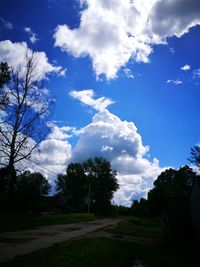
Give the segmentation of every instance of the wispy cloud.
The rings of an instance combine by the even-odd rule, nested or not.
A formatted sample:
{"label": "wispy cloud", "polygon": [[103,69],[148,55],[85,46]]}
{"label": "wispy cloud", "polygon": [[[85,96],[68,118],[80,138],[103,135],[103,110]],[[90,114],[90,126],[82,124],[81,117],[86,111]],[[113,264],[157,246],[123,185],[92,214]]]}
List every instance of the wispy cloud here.
{"label": "wispy cloud", "polygon": [[0,24],[4,25],[2,26],[10,30],[14,28],[13,25],[13,24],[6,20],[2,17],[0,17]]}
{"label": "wispy cloud", "polygon": [[195,70],[193,72],[193,78],[200,78],[200,68]]}
{"label": "wispy cloud", "polygon": [[186,71],[190,70],[191,69],[190,65],[187,64],[183,66],[182,65],[181,70]]}
{"label": "wispy cloud", "polygon": [[174,54],[175,54],[175,49],[172,47],[169,48],[171,53]]}
{"label": "wispy cloud", "polygon": [[73,90],[69,92],[69,95],[75,99],[77,99],[81,102],[95,109],[96,110],[100,111],[104,110],[110,105],[114,103],[114,101],[109,98],[103,97],[99,97],[101,98],[94,99],[95,95],[93,90],[91,89],[86,89],[88,90],[83,90],[79,91]]}
{"label": "wispy cloud", "polygon": [[26,27],[25,26],[24,31],[29,34],[29,38],[30,42],[34,44],[35,43],[40,39],[37,38],[37,34],[33,32],[31,28],[30,27]]}
{"label": "wispy cloud", "polygon": [[134,79],[134,76],[129,68],[124,68],[123,70],[127,78],[131,78]]}
{"label": "wispy cloud", "polygon": [[177,80],[167,80],[166,83],[171,83],[177,85],[179,85],[183,83],[180,79],[175,79]]}

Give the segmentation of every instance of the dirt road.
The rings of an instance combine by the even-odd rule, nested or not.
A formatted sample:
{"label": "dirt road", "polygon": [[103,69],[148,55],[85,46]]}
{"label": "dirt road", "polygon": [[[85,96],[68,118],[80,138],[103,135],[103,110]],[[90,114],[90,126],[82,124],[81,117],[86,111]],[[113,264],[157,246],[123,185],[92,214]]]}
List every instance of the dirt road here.
{"label": "dirt road", "polygon": [[9,260],[14,259],[15,256],[28,254],[34,251],[52,246],[54,244],[66,241],[88,235],[94,232],[112,225],[114,225],[119,222],[119,219],[112,219],[108,219],[94,220],[94,221],[78,223],[45,226],[34,230],[29,230],[14,232],[8,232],[0,233],[0,263]]}

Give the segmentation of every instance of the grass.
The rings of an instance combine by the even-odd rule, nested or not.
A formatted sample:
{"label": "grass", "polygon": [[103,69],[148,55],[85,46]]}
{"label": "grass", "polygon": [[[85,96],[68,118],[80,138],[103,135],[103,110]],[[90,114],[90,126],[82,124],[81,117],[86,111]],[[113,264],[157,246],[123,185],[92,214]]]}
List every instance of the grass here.
{"label": "grass", "polygon": [[140,237],[151,238],[159,239],[162,238],[162,230],[161,223],[160,219],[156,218],[141,218],[131,217],[127,217],[118,223],[116,227],[113,229],[111,231],[117,234],[123,235],[127,235]]}
{"label": "grass", "polygon": [[82,213],[75,213],[71,214],[53,215],[28,216],[22,216],[18,215],[12,216],[5,216],[0,219],[0,231],[13,231],[31,229],[36,228],[40,226],[56,224],[63,224],[70,223],[88,221],[96,219],[94,218],[96,217],[92,214]]}
{"label": "grass", "polygon": [[3,264],[0,266],[9,267],[14,267],[18,266],[23,267],[67,267],[122,267],[133,267],[135,261],[140,261],[144,267],[186,267],[190,266],[193,267],[198,266],[198,257],[197,248],[195,252],[190,246],[190,250],[186,247],[172,247],[164,245],[160,246],[153,244],[142,244],[111,239],[103,238],[86,238],[80,240],[56,245],[50,248],[35,252],[29,255],[17,257],[15,260]]}

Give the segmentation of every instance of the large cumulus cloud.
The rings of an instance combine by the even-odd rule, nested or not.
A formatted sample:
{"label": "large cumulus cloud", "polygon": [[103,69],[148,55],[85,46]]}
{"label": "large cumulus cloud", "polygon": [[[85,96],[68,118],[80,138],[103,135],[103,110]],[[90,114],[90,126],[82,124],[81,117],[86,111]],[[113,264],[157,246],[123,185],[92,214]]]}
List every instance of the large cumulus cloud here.
{"label": "large cumulus cloud", "polygon": [[[5,40],[0,42],[0,61],[3,62],[7,62],[9,66],[13,67],[14,71],[18,71],[20,76],[23,77],[26,69],[27,62],[27,58],[30,58],[33,53],[33,51],[28,47],[26,42],[12,42],[9,40]],[[48,74],[53,73],[55,73],[59,75],[64,75],[65,71],[61,66],[56,66],[52,64],[49,63],[48,58],[45,52],[41,51],[40,52],[36,51],[35,53],[34,51],[34,62],[35,66],[33,70],[32,77],[35,77],[35,79],[40,81],[46,78]]]}
{"label": "large cumulus cloud", "polygon": [[94,116],[91,123],[76,132],[81,137],[72,152],[72,156],[71,160],[81,162],[88,158],[92,158],[96,156],[101,156],[111,161],[112,168],[118,172],[117,177],[121,188],[115,193],[114,201],[119,204],[130,205],[133,198],[141,197],[146,195],[148,191],[152,186],[154,181],[162,170],[159,166],[159,162],[154,158],[152,162],[146,158],[146,155],[149,150],[149,147],[143,145],[141,136],[138,132],[136,127],[133,122],[122,121],[121,119],[105,109],[106,110],[101,111]]}
{"label": "large cumulus cloud", "polygon": [[82,0],[81,3],[87,7],[81,13],[80,26],[71,30],[67,25],[58,25],[54,32],[55,46],[59,47],[64,51],[71,53],[74,57],[89,56],[93,64],[93,68],[97,76],[105,74],[108,79],[116,77],[119,69],[123,66],[131,59],[137,62],[148,62],[150,53],[153,51],[153,44],[166,43],[166,37],[171,36],[181,36],[188,31],[190,27],[200,24],[200,5],[198,0],[142,0],[136,0],[132,1],[128,0]]}
{"label": "large cumulus cloud", "polygon": [[[117,177],[120,187],[120,188],[115,194],[114,199],[115,203],[123,205],[130,205],[133,199],[138,198],[145,197],[150,188],[153,186],[153,182],[163,169],[159,166],[159,162],[157,159],[149,160],[147,156],[150,147],[143,145],[141,136],[133,122],[122,121],[121,119],[106,109],[101,111],[100,111],[92,118],[92,122],[78,130],[71,127],[59,127],[55,125],[52,125],[52,130],[47,139],[40,144],[39,148],[34,154],[32,158],[33,160],[38,162],[44,167],[56,173],[61,173],[65,172],[67,165],[72,162],[82,162],[88,158],[103,157],[110,161],[113,169],[117,171]],[[74,135],[80,138],[74,147],[72,147],[69,139]],[[34,166],[37,168],[47,176],[51,177],[51,173],[44,169],[42,169],[38,166]]]}

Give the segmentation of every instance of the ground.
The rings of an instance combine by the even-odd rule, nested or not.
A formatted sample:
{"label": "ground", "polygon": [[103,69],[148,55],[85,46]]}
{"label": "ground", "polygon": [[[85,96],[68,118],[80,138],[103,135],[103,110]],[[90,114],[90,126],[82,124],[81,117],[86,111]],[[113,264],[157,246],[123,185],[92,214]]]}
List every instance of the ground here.
{"label": "ground", "polygon": [[[10,267],[36,267],[104,267],[189,267],[195,267],[200,266],[200,261],[198,257],[198,246],[192,243],[172,244],[167,244],[162,238],[162,234],[160,220],[156,219],[143,219],[128,217],[127,218],[115,219],[109,218],[87,222],[58,225],[44,226],[34,230],[30,230],[14,232],[1,233],[0,256],[2,260],[1,266]],[[6,261],[12,258],[16,255],[24,254],[29,253],[23,256],[18,256],[13,260]]]}
{"label": "ground", "polygon": [[0,262],[8,260],[14,259],[15,256],[27,254],[37,250],[49,247],[54,244],[70,240],[75,238],[79,238],[101,229],[115,224],[119,222],[119,219],[102,219],[98,220],[93,220],[95,221],[77,223],[67,224],[51,225],[45,226],[35,229],[13,232],[4,232],[0,233]]}

